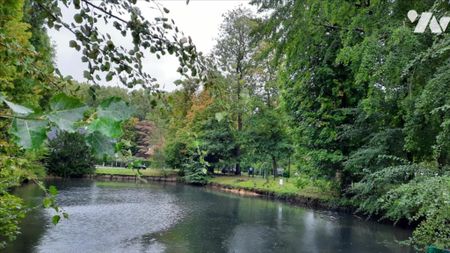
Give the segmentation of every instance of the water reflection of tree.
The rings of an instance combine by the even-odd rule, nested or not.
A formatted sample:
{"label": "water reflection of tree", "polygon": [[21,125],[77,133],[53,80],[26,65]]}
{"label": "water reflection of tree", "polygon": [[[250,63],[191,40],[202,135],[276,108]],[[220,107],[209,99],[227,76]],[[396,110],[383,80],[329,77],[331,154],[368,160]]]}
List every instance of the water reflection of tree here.
{"label": "water reflection of tree", "polygon": [[236,198],[224,198],[211,193],[204,192],[203,189],[197,189],[189,187],[189,189],[182,189],[178,188],[177,192],[178,198],[183,203],[179,203],[191,210],[187,210],[187,215],[181,223],[161,234],[160,233],[143,236],[142,242],[146,248],[157,241],[163,243],[167,248],[167,252],[211,252],[212,249],[215,252],[227,252],[226,246],[222,244],[231,234],[233,230],[238,224],[242,222],[239,217],[240,203],[240,199]]}

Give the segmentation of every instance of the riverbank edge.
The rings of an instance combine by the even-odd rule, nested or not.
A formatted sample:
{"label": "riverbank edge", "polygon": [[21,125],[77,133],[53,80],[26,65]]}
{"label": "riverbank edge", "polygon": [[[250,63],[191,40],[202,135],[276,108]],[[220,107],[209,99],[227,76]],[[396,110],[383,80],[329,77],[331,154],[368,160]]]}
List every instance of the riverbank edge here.
{"label": "riverbank edge", "polygon": [[[356,210],[356,208],[351,206],[342,205],[340,199],[323,199],[298,195],[296,194],[280,194],[269,190],[248,188],[235,186],[213,182],[208,182],[204,187],[217,191],[225,192],[242,196],[263,198],[273,200],[285,202],[297,206],[320,210],[335,211],[353,214]],[[122,181],[133,182],[143,181],[162,182],[181,183],[185,184],[184,180],[178,176],[148,176],[124,175],[102,174],[85,175],[85,178],[103,181]]]}
{"label": "riverbank edge", "polygon": [[353,214],[356,210],[356,208],[349,206],[345,206],[341,204],[339,199],[329,199],[329,200],[311,197],[303,196],[295,194],[280,194],[276,192],[268,190],[242,187],[223,184],[218,183],[214,182],[209,182],[206,186],[208,188],[219,191],[226,192],[242,196],[255,197],[265,198],[271,200],[281,201],[297,206],[318,210],[334,211]]}
{"label": "riverbank edge", "polygon": [[183,182],[181,178],[177,176],[144,176],[128,175],[124,175],[102,174],[91,174],[93,175],[88,175],[84,176],[84,178],[97,180],[106,181],[136,181],[134,182],[143,181],[164,182]]}

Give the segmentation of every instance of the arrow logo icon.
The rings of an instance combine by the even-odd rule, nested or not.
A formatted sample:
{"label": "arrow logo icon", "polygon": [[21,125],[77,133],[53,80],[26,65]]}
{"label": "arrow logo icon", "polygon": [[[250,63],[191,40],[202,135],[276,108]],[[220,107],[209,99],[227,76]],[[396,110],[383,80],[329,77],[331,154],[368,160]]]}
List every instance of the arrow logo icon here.
{"label": "arrow logo icon", "polygon": [[414,10],[410,10],[407,14],[409,20],[413,23],[418,19],[419,18],[417,25],[414,31],[414,33],[424,33],[427,27],[429,27],[432,33],[436,34],[440,34],[446,31],[447,27],[450,22],[450,17],[443,17],[438,21],[434,15],[430,12],[424,12],[420,15],[420,19],[419,14]]}

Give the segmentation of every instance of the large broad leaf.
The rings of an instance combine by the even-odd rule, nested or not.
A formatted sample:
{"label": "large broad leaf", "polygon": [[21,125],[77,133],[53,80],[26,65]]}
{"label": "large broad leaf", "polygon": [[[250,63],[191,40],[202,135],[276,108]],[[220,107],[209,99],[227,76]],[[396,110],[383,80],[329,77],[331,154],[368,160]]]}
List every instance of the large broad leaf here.
{"label": "large broad leaf", "polygon": [[5,97],[0,96],[0,101],[1,101],[5,102],[10,109],[15,113],[23,115],[28,115],[34,112],[30,109],[21,105],[16,104],[9,101],[5,99],[3,98]]}
{"label": "large broad leaf", "polygon": [[16,138],[17,144],[27,149],[34,149],[39,148],[46,139],[47,138],[46,133],[46,128],[48,123],[45,121],[31,120],[27,120],[17,118],[13,120],[13,124],[11,132]]}
{"label": "large broad leaf", "polygon": [[225,112],[219,112],[215,114],[215,117],[218,122],[221,122],[227,115],[227,113]]}
{"label": "large broad leaf", "polygon": [[120,98],[116,97],[111,97],[111,98],[104,100],[99,106],[97,112],[98,117],[101,118],[109,118],[116,121],[122,121],[127,119],[131,117],[132,113],[132,109]]}
{"label": "large broad leaf", "polygon": [[107,137],[113,138],[117,138],[121,136],[122,135],[122,131],[121,122],[113,120],[114,119],[108,118],[99,118],[95,120],[88,126],[88,129],[92,132],[96,131],[101,133]]}
{"label": "large broad leaf", "polygon": [[114,144],[115,144],[114,140],[98,132],[93,132],[87,136],[87,141],[92,148],[95,156],[102,159],[103,155],[106,155],[110,156],[114,155]]}
{"label": "large broad leaf", "polygon": [[87,108],[81,101],[76,98],[68,96],[62,93],[53,97],[50,101],[50,105],[52,112],[48,114],[48,119],[52,122],[56,124],[61,130],[65,131],[74,132],[74,123],[82,119],[83,119],[83,115]]}

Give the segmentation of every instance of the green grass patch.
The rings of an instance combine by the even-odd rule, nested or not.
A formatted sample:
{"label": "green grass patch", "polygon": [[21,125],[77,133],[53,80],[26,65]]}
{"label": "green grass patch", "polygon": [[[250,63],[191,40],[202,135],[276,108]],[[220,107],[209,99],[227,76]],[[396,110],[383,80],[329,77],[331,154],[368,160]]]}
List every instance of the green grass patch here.
{"label": "green grass patch", "polygon": [[[97,168],[95,173],[98,175],[116,175],[129,176],[133,176],[137,174],[137,170],[134,170],[126,168],[117,168],[104,167],[100,168]],[[162,177],[163,176],[175,176],[177,175],[177,171],[173,170],[168,170],[154,169],[149,168],[145,169],[141,169],[140,171],[142,176]]]}
{"label": "green grass patch", "polygon": [[279,184],[279,177],[275,180],[272,178],[267,181],[265,178],[259,177],[250,178],[246,176],[219,176],[219,177],[210,178],[209,182],[216,183],[221,185],[241,188],[251,190],[262,190],[272,192],[280,196],[297,196],[313,198],[317,199],[326,200],[334,199],[336,195],[336,192],[325,191],[315,186],[306,186],[300,189],[296,186],[293,179],[288,180],[284,179],[284,184],[282,185]]}

